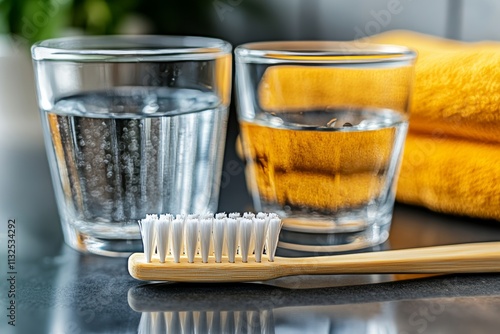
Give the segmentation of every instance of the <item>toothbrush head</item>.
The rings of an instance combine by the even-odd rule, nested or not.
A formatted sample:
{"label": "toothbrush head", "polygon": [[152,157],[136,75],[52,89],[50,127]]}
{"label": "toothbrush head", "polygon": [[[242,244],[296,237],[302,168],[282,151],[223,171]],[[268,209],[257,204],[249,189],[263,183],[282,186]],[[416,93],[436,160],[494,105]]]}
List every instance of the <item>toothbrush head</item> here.
{"label": "toothbrush head", "polygon": [[277,214],[273,213],[266,214],[261,212],[257,214],[247,212],[242,215],[238,213],[201,214],[179,215],[163,214],[159,216],[155,215],[147,215],[145,219],[139,221],[144,250],[145,263],[151,263],[157,261],[161,263],[169,262],[180,263],[186,261],[190,263],[198,262],[207,263],[212,261],[216,263],[240,261],[244,263],[251,261],[261,263],[264,255],[267,261],[274,261],[274,257],[282,224],[281,220]]}

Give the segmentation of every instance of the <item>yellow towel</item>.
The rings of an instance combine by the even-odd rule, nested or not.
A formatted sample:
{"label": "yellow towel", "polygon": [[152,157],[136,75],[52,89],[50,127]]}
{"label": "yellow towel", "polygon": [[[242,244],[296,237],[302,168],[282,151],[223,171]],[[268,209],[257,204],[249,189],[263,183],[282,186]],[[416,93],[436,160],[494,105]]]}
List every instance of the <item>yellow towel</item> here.
{"label": "yellow towel", "polygon": [[[371,37],[372,42],[406,45],[419,51],[411,109],[410,128],[405,150],[397,193],[397,200],[427,207],[442,212],[500,220],[500,44],[492,42],[472,43],[456,42],[404,31],[395,31]],[[350,195],[339,192],[324,196],[327,192],[310,186],[311,177],[319,178],[314,184],[329,187],[335,182],[333,175],[344,170],[331,143],[323,143],[302,133],[299,141],[288,137],[287,132],[270,134],[258,133],[248,124],[242,122],[242,135],[247,138],[246,154],[254,159],[248,166],[256,177],[251,187],[257,187],[261,195],[270,200],[320,208],[356,205],[381,191],[379,184],[366,184],[364,171],[375,164],[382,166],[387,162],[387,154],[382,150],[365,156],[343,155],[355,173],[349,181],[361,184]],[[370,86],[370,75],[378,75],[374,70],[365,78],[363,73],[346,69],[343,76],[324,69],[297,67],[278,67],[268,69],[259,87],[259,101],[266,110],[317,108],[331,107],[331,100],[341,106],[344,100],[363,106],[375,100],[378,105],[404,111],[404,106],[390,104],[395,94],[405,94],[404,89],[387,92],[380,86]],[[359,138],[363,143],[377,145],[393,134],[387,134],[377,138]],[[406,82],[394,72],[392,81],[403,88]],[[309,152],[305,157],[295,158],[293,152]],[[335,96],[327,88],[336,85]],[[270,178],[266,168],[271,168],[274,173]],[[271,139],[274,144],[266,146]]]}
{"label": "yellow towel", "polygon": [[470,139],[500,143],[500,43],[488,42],[467,43],[448,40],[407,31],[393,31],[370,37],[370,42],[404,45],[417,50],[419,54],[415,69],[415,81],[411,116],[410,129],[415,132],[431,133],[435,131],[452,136],[457,136]]}
{"label": "yellow towel", "polygon": [[[259,86],[259,103],[267,111],[279,111],[286,107],[287,112],[340,107],[357,107],[387,108],[404,112],[406,108],[406,97],[408,93],[409,67],[391,68],[366,71],[362,69],[294,66],[279,66],[268,68],[265,73]],[[390,83],[392,89],[387,89],[385,83]]]}
{"label": "yellow towel", "polygon": [[[382,182],[390,165],[390,154],[397,137],[395,128],[387,128],[379,131],[357,132],[323,131],[292,131],[275,128],[264,127],[246,122],[241,122],[241,131],[248,162],[247,173],[249,187],[264,200],[285,206],[306,207],[324,212],[366,205],[386,192],[391,183]],[[278,116],[284,110],[287,114],[332,109],[367,108],[381,112],[388,109],[394,110],[401,120],[406,120],[410,82],[413,76],[413,68],[406,64],[400,67],[373,67],[367,70],[363,67],[325,67],[284,65],[267,68],[258,86],[258,102],[261,108]],[[362,56],[361,58],[379,58],[375,56]]]}
{"label": "yellow towel", "polygon": [[[249,187],[262,198],[269,202],[327,211],[359,206],[380,195],[384,185],[378,174],[387,169],[390,159],[390,144],[395,141],[396,132],[394,128],[387,128],[377,132],[323,132],[319,136],[317,131],[294,131],[260,126],[245,122],[240,122],[241,132],[246,156],[249,157],[246,172]],[[297,154],[297,152],[308,152],[305,154]]]}
{"label": "yellow towel", "polygon": [[416,64],[414,93],[411,106],[410,131],[407,139],[397,194],[399,201],[425,206],[433,210],[449,213],[500,220],[500,43],[490,42],[464,43],[447,40],[405,31],[394,31],[375,36],[370,41],[405,45],[419,51],[419,57]]}
{"label": "yellow towel", "polygon": [[461,214],[475,217],[488,218],[500,220],[500,145],[495,143],[484,143],[467,139],[441,138],[431,135],[409,134],[406,141],[404,157],[398,184],[397,199],[403,202],[425,206],[433,210],[449,213]]}

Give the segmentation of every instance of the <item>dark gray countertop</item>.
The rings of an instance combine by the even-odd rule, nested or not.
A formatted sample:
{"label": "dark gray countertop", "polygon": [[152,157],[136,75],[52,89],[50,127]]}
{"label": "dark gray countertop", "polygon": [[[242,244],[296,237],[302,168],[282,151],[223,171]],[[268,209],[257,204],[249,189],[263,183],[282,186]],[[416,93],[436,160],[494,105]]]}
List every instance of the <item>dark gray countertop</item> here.
{"label": "dark gray countertop", "polygon": [[[62,244],[61,238],[45,238],[44,243],[59,246],[58,250],[51,254],[38,253],[17,262],[17,310],[15,331],[2,320],[1,333],[137,333],[163,333],[168,324],[171,332],[183,331],[187,333],[190,327],[202,333],[211,328],[216,334],[226,326],[229,333],[243,326],[252,333],[432,333],[497,333],[500,323],[500,274],[451,275],[428,277],[418,277],[383,275],[357,276],[305,276],[276,280],[266,284],[251,283],[241,284],[188,284],[166,283],[148,284],[132,279],[127,273],[126,259],[82,255]],[[398,206],[395,214],[394,232],[404,228],[408,234],[415,236],[412,220],[423,220],[424,235],[431,235],[431,222],[451,240],[451,235],[469,234],[472,240],[488,240],[500,237],[499,227],[482,224],[475,226],[469,222],[450,222],[446,217],[405,206]],[[7,287],[3,277],[1,287],[3,301]],[[18,241],[22,245],[23,238],[20,234]]]}
{"label": "dark gray countertop", "polygon": [[[42,142],[18,143],[2,147],[0,161],[1,203],[0,290],[1,310],[0,333],[86,333],[185,332],[195,329],[199,332],[233,332],[242,328],[251,333],[498,333],[500,326],[500,274],[455,275],[424,277],[381,275],[357,276],[305,276],[276,280],[266,284],[145,284],[128,276],[126,260],[79,254],[63,244]],[[384,248],[401,248],[477,241],[500,240],[500,223],[448,216],[409,206],[396,205],[390,240]],[[8,326],[8,277],[6,239],[7,219],[16,219],[16,327]],[[245,194],[241,175],[237,175],[222,192],[221,209],[243,210],[248,204],[248,198],[234,194]],[[236,159],[229,150],[225,161]]]}

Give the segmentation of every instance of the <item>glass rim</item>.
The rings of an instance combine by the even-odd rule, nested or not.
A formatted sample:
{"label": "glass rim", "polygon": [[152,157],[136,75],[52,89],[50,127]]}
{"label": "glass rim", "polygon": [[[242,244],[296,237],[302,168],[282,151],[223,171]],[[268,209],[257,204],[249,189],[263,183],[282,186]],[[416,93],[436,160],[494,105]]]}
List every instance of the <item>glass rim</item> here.
{"label": "glass rim", "polygon": [[235,48],[236,62],[247,63],[335,63],[341,64],[360,63],[410,62],[415,60],[417,56],[417,52],[410,48],[401,45],[370,43],[356,40],[354,41],[275,41],[246,43]]}
{"label": "glass rim", "polygon": [[167,60],[171,59],[198,60],[214,59],[231,53],[233,47],[230,43],[218,38],[195,36],[153,35],[102,35],[98,36],[80,36],[56,38],[39,41],[31,47],[32,59],[36,61],[52,60],[97,62],[101,61],[116,62],[126,61]]}

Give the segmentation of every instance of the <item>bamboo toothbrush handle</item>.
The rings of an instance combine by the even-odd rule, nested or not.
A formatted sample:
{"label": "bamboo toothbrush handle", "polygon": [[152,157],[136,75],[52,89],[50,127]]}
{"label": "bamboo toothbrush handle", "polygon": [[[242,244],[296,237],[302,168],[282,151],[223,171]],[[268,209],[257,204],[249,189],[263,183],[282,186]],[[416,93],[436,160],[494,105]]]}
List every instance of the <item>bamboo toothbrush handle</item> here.
{"label": "bamboo toothbrush handle", "polygon": [[187,257],[182,257],[180,263],[173,263],[172,259],[165,263],[159,263],[158,258],[154,258],[152,262],[147,262],[143,253],[133,253],[129,259],[129,271],[133,278],[143,280],[156,281],[195,282],[236,282],[261,281],[286,276],[298,275],[337,274],[367,274],[390,273],[463,273],[486,272],[500,272],[500,242],[488,242],[396,250],[320,257],[298,258],[288,258],[276,257],[274,262],[264,261],[258,263],[254,261],[243,263],[240,258],[234,263],[228,263],[227,259],[221,263],[216,263],[213,257],[209,259],[208,263],[201,263],[200,258],[193,263],[188,263]]}
{"label": "bamboo toothbrush handle", "polygon": [[276,258],[276,262],[279,263],[280,276],[307,274],[361,274],[384,273],[463,273],[486,272],[500,272],[500,242],[486,242],[484,243],[475,243],[407,249],[320,257],[287,259],[283,258]]}

